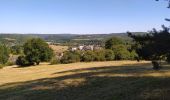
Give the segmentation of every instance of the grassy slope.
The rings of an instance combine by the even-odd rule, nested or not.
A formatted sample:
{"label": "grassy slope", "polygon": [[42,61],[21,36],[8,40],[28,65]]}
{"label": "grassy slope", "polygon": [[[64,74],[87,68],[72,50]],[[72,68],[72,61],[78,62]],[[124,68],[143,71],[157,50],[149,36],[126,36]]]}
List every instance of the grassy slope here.
{"label": "grassy slope", "polygon": [[35,66],[26,68],[14,68],[8,67],[4,69],[0,70],[0,100],[170,100],[170,69],[166,65],[163,70],[159,71],[153,71],[149,62],[142,62],[138,63],[133,61],[120,61],[118,62],[102,62],[84,63],[80,63],[61,65],[51,65],[43,64],[39,66]]}

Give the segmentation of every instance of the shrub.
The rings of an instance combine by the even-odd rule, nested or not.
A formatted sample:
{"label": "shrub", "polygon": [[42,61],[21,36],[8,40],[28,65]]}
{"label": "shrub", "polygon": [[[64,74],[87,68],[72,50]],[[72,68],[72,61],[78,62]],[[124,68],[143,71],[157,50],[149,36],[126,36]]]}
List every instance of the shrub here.
{"label": "shrub", "polygon": [[136,60],[134,59],[138,58],[138,54],[133,50],[134,51],[130,52],[130,60]]}
{"label": "shrub", "polygon": [[4,45],[0,45],[0,64],[6,64],[9,58],[9,48],[8,47]]}
{"label": "shrub", "polygon": [[113,51],[109,49],[106,49],[105,52],[105,57],[106,61],[111,61],[115,59],[115,55]]}
{"label": "shrub", "polygon": [[124,44],[124,42],[121,38],[115,37],[113,37],[109,39],[105,42],[105,47],[106,49],[110,49],[114,48],[114,46],[122,44]]}
{"label": "shrub", "polygon": [[11,62],[9,61],[4,65],[9,66],[15,65],[15,62]]}
{"label": "shrub", "polygon": [[94,61],[105,61],[105,51],[103,50],[97,50],[99,51],[94,51]]}
{"label": "shrub", "polygon": [[80,55],[76,52],[72,52],[68,51],[70,52],[65,52],[62,58],[61,59],[61,63],[66,64],[71,63],[80,62]]}
{"label": "shrub", "polygon": [[124,45],[118,45],[117,47],[113,49],[113,50],[115,54],[115,59],[118,60],[129,60],[130,58],[130,53]]}
{"label": "shrub", "polygon": [[92,51],[85,51],[82,56],[81,59],[81,60],[85,62],[89,62],[94,61],[95,57],[95,53]]}
{"label": "shrub", "polygon": [[50,63],[51,65],[60,64],[61,63],[60,59],[54,57],[54,58],[51,59]]}

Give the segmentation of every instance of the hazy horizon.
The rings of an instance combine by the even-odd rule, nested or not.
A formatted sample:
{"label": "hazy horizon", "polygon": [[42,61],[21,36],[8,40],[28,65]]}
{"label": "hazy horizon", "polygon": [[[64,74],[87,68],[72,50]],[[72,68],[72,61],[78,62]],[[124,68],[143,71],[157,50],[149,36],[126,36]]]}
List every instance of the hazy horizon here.
{"label": "hazy horizon", "polygon": [[160,29],[163,24],[169,27],[169,22],[166,22],[164,19],[170,16],[168,12],[170,10],[166,8],[167,3],[162,1],[158,2],[154,0],[97,0],[0,0],[0,14],[1,12],[0,21],[0,33],[21,33],[26,34],[30,33],[45,34],[98,34],[122,33],[129,31],[134,32],[147,32],[153,28]]}

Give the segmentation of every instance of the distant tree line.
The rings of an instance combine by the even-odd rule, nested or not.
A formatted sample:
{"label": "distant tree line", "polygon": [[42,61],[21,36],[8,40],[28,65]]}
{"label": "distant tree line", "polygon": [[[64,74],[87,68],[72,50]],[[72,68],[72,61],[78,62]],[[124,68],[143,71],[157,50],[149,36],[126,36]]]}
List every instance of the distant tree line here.
{"label": "distant tree line", "polygon": [[60,58],[62,59],[58,59],[56,58],[55,60],[55,58],[51,60],[51,64],[55,64],[62,63],[67,64],[67,63],[84,62],[101,61],[106,61],[123,60],[134,60],[139,57],[138,56],[134,49],[132,47],[130,43],[125,41],[121,39],[116,37],[113,37],[109,39],[105,42],[105,48],[102,50],[98,50],[90,51],[92,50],[84,51],[78,51],[80,50],[74,51],[68,51],[64,52],[64,55]]}

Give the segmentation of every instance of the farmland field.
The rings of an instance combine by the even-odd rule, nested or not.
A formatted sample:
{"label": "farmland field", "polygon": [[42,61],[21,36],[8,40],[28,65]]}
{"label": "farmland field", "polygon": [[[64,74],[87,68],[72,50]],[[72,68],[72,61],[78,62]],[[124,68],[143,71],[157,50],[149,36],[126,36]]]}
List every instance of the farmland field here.
{"label": "farmland field", "polygon": [[68,50],[68,46],[59,46],[53,45],[49,45],[50,48],[56,53],[61,53]]}
{"label": "farmland field", "polygon": [[22,68],[15,66],[6,67],[0,70],[0,100],[170,100],[170,68],[168,65],[164,65],[163,69],[159,71],[153,71],[150,61],[143,61],[139,62],[133,61],[112,61],[108,62],[103,62],[81,63],[66,64],[56,65],[48,65],[47,63],[43,63],[38,66],[34,66]]}

